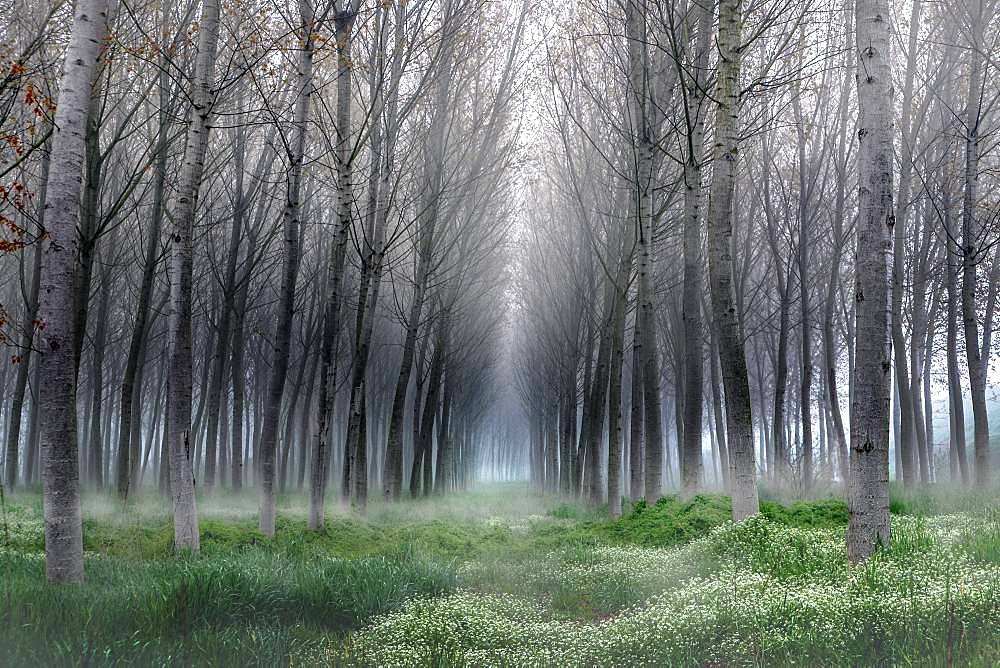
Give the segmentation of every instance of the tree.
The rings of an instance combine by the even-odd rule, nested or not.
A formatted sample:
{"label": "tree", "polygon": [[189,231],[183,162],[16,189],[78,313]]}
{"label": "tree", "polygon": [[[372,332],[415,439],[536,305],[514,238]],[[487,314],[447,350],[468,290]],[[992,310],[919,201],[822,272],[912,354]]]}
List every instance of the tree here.
{"label": "tree", "polygon": [[193,229],[204,168],[215,98],[213,88],[219,32],[219,0],[204,0],[199,28],[198,50],[193,84],[191,116],[187,130],[184,158],[171,238],[170,265],[171,289],[170,301],[167,424],[170,487],[174,512],[174,544],[176,549],[198,551],[201,546],[194,490],[194,473],[192,459],[192,353],[191,344],[193,244]]}
{"label": "tree", "polygon": [[42,425],[42,474],[44,506],[46,555],[46,574],[50,582],[71,583],[83,581],[84,573],[76,419],[76,387],[73,298],[80,239],[77,232],[82,194],[82,176],[86,150],[85,134],[89,119],[91,90],[106,29],[107,3],[103,0],[78,0],[60,79],[60,88],[46,192],[45,217],[46,251],[40,277],[39,328],[41,332],[40,369],[45,381],[39,389],[39,402],[46,415]]}
{"label": "tree", "polygon": [[717,45],[719,61],[716,88],[715,142],[712,161],[713,172],[709,203],[708,226],[709,272],[714,320],[719,336],[719,353],[725,391],[734,521],[739,521],[759,512],[749,380],[741,324],[733,290],[732,263],[732,219],[739,137],[739,114],[742,14],[740,0],[720,0]]}
{"label": "tree", "polygon": [[986,400],[986,366],[982,363],[983,355],[980,339],[976,299],[977,269],[982,252],[981,248],[982,234],[976,212],[978,201],[980,145],[979,138],[983,121],[982,105],[984,28],[987,18],[985,2],[981,0],[966,0],[965,6],[971,38],[968,51],[969,57],[968,85],[964,120],[965,142],[965,165],[961,236],[962,260],[961,313],[962,318],[973,412],[975,477],[976,486],[985,487],[990,479],[989,419]]}
{"label": "tree", "polygon": [[685,99],[684,117],[685,141],[683,174],[684,186],[683,259],[684,267],[682,317],[684,329],[684,365],[679,384],[682,390],[679,399],[683,407],[683,430],[681,434],[680,458],[682,487],[689,493],[696,491],[702,482],[702,445],[704,393],[704,373],[702,301],[704,272],[702,246],[702,193],[703,183],[702,166],[705,138],[705,91],[707,84],[711,34],[712,4],[702,1],[692,2],[686,21],[690,23],[691,45],[684,50],[691,53],[686,63],[677,58],[677,65],[682,72],[680,89]]}
{"label": "tree", "polygon": [[848,557],[853,562],[865,560],[880,546],[889,541],[888,481],[889,387],[891,371],[890,306],[890,260],[894,214],[892,203],[893,87],[890,45],[892,18],[887,0],[856,0],[855,11],[857,57],[859,206],[855,270],[856,330],[854,375],[852,379],[850,462],[848,489],[849,520],[847,537]]}
{"label": "tree", "polygon": [[316,530],[322,528],[325,519],[323,508],[329,473],[329,435],[332,407],[335,398],[337,375],[335,351],[340,325],[340,312],[347,241],[354,204],[353,177],[353,154],[351,136],[351,93],[353,66],[351,59],[351,47],[354,26],[362,0],[351,0],[350,6],[342,6],[338,0],[335,11],[335,33],[337,49],[337,92],[336,125],[338,134],[335,154],[337,173],[336,213],[337,221],[336,237],[330,258],[329,271],[330,290],[325,307],[321,348],[321,369],[318,414],[318,427],[312,456],[309,528]]}
{"label": "tree", "polygon": [[309,0],[299,0],[299,16],[302,26],[296,31],[300,46],[296,65],[297,75],[295,83],[296,100],[294,106],[291,137],[286,138],[286,149],[289,166],[286,181],[286,199],[282,214],[284,242],[284,251],[277,321],[275,325],[274,352],[264,412],[260,447],[261,465],[259,526],[264,535],[274,536],[274,489],[278,422],[290,355],[290,341],[294,308],[295,291],[300,261],[300,225],[303,165],[313,84],[312,79],[314,37],[316,30],[314,11]]}

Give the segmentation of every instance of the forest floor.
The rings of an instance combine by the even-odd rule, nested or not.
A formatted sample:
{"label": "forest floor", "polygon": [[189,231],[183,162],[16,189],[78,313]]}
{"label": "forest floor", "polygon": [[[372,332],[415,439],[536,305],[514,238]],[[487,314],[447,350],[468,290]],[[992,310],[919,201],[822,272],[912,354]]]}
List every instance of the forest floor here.
{"label": "forest floor", "polygon": [[256,496],[219,493],[200,499],[202,551],[196,557],[172,555],[172,531],[164,500],[152,492],[134,501],[126,514],[117,501],[90,492],[83,502],[87,581],[79,587],[51,587],[44,582],[41,502],[39,494],[8,495],[0,522],[0,665],[399,665],[844,665],[1000,665],[1000,497],[932,490],[893,498],[892,543],[863,566],[849,567],[844,546],[847,506],[835,498],[790,504],[764,501],[761,516],[736,527],[729,522],[729,499],[708,495],[684,501],[668,496],[651,507],[640,503],[621,519],[551,496],[540,496],[519,485],[492,485],[477,491],[393,505],[373,503],[365,516],[335,510],[322,533],[305,529],[306,497],[280,498],[276,539],[266,539],[256,530]]}

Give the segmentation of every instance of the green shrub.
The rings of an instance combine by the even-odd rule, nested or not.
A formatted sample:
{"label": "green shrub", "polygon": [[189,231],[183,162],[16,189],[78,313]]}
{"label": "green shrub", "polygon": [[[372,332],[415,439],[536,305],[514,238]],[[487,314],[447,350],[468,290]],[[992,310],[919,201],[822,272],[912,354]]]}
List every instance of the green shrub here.
{"label": "green shrub", "polygon": [[636,503],[630,512],[619,519],[598,524],[594,528],[596,534],[618,542],[650,547],[664,547],[680,544],[704,535],[711,529],[729,520],[731,516],[731,504],[728,497],[712,495],[697,495],[686,501],[674,496],[661,497],[653,506],[642,502]]}

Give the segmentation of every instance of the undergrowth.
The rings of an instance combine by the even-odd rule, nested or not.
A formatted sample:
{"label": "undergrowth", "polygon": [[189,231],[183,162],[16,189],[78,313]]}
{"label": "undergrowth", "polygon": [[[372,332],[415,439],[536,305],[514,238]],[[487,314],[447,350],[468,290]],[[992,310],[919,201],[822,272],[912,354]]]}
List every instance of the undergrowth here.
{"label": "undergrowth", "polygon": [[[84,508],[87,581],[78,587],[51,587],[43,579],[44,544],[39,496],[24,492],[7,501],[7,533],[0,537],[0,653],[3,665],[303,665],[338,663],[377,665],[648,664],[841,663],[889,657],[897,663],[977,662],[987,666],[1000,657],[995,632],[1000,560],[1000,513],[992,499],[948,492],[893,493],[893,540],[887,549],[863,569],[848,567],[843,547],[848,508],[837,498],[779,503],[764,495],[759,518],[733,527],[728,497],[710,494],[627,505],[624,517],[611,519],[604,510],[553,496],[530,495],[522,487],[498,486],[479,491],[395,504],[373,503],[366,515],[334,507],[322,532],[306,530],[304,496],[280,496],[276,538],[268,539],[257,531],[254,496],[219,493],[200,499],[202,552],[195,556],[174,556],[168,504],[154,493],[138,497],[126,510],[111,498],[87,495]],[[872,646],[871,637],[885,637],[884,645]],[[972,510],[955,515],[962,502]]]}

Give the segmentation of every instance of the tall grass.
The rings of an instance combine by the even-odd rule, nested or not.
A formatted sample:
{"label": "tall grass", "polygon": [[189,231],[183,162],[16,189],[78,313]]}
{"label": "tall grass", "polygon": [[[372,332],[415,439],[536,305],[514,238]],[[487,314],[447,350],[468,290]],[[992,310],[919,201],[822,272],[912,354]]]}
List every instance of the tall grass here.
{"label": "tall grass", "polygon": [[250,656],[252,663],[281,664],[309,650],[308,644],[328,642],[380,614],[392,611],[413,597],[438,595],[453,589],[455,577],[453,565],[425,558],[405,547],[395,554],[347,560],[323,555],[297,557],[257,548],[228,554],[135,562],[99,555],[87,557],[87,583],[72,587],[50,587],[44,582],[40,556],[6,553],[0,559],[5,572],[3,602],[0,606],[0,639],[5,665],[105,664],[166,661],[181,650],[195,663],[212,662],[225,654],[238,663]]}

